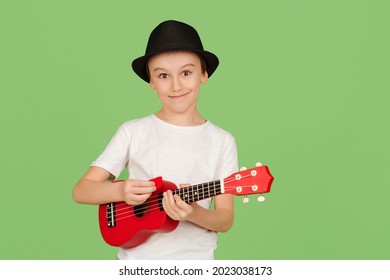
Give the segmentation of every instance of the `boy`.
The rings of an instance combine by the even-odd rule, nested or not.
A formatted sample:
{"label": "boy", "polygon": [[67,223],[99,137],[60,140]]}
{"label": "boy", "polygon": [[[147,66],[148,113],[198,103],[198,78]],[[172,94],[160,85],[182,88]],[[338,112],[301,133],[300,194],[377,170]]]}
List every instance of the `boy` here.
{"label": "boy", "polygon": [[[156,189],[153,182],[147,180],[160,176],[165,180],[177,183],[200,183],[226,177],[237,170],[237,154],[235,140],[229,133],[216,126],[201,116],[196,106],[201,84],[205,84],[220,63],[215,55],[204,50],[198,34],[194,28],[184,23],[170,20],[159,24],[150,35],[145,55],[133,61],[132,66],[134,71],[155,90],[162,104],[161,109],[155,114],[139,119],[126,122],[119,128],[103,152],[74,187],[73,196],[77,203],[100,204],[123,201],[131,205],[141,205]],[[168,216],[175,220],[181,221],[176,229],[169,233],[155,233],[141,245],[130,249],[120,248],[117,257],[121,259],[213,259],[216,246],[216,232],[227,231],[233,224],[233,196],[225,194],[215,197],[213,210],[209,209],[211,198],[188,204],[177,195],[173,196],[171,190],[163,194],[163,207]],[[129,177],[134,178],[118,183],[109,183],[105,181],[117,178],[126,166],[129,170]]]}

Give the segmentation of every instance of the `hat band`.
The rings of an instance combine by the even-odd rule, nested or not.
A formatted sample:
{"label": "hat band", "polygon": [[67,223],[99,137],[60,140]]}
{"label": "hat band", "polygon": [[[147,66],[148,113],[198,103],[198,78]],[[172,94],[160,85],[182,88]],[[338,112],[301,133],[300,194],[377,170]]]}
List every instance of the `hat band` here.
{"label": "hat band", "polygon": [[201,45],[194,45],[193,43],[183,42],[164,42],[163,44],[159,44],[154,48],[148,48],[146,51],[145,55],[147,55],[159,53],[174,50],[180,50],[187,51],[185,50],[192,51],[203,51],[203,46]]}

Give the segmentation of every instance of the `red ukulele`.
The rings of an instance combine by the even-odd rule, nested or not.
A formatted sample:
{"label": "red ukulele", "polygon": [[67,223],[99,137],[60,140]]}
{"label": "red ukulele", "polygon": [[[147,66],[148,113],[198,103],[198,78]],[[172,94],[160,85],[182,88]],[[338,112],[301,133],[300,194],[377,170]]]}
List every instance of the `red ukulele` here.
{"label": "red ukulele", "polygon": [[[163,191],[172,190],[173,194],[177,194],[183,200],[188,203],[208,198],[222,194],[244,195],[260,193],[258,201],[264,201],[263,193],[269,192],[274,178],[270,173],[268,167],[257,163],[256,168],[254,168],[234,173],[227,178],[178,189],[173,182],[163,181],[161,176],[151,180],[154,181],[157,189],[143,204],[134,206],[128,204],[124,202],[117,202],[99,205],[99,222],[101,234],[106,242],[110,245],[125,248],[131,248],[140,245],[154,233],[159,232],[171,232],[176,228],[179,222],[171,219],[163,209],[162,203]],[[244,197],[244,203],[248,202],[248,198]]]}

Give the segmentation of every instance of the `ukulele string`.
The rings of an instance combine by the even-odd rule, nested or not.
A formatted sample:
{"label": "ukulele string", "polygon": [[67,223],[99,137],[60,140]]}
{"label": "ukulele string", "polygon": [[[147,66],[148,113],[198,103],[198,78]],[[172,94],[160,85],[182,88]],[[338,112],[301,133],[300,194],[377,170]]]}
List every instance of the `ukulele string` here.
{"label": "ukulele string", "polygon": [[[133,207],[133,213],[137,212],[141,213],[147,210],[148,211],[152,211],[160,209],[160,208],[157,204],[143,205],[139,209],[135,210],[134,207],[125,203],[120,205],[122,206],[122,207],[116,211],[116,221],[118,221],[130,218],[137,216],[137,214],[132,214],[129,212]],[[246,188],[250,188],[250,186],[246,186]],[[123,211],[118,211],[118,210],[122,210]],[[233,188],[230,189],[234,189],[234,186]]]}
{"label": "ukulele string", "polygon": [[[118,221],[136,216],[138,215],[129,213],[129,209],[130,211],[132,207],[133,209],[132,213],[137,213],[135,212],[141,213],[147,210],[148,211],[152,211],[160,209],[160,205],[153,203],[148,203],[144,205],[137,209],[134,209],[134,206],[129,205],[125,203],[121,203],[117,208],[116,213],[116,221]],[[250,188],[250,186],[243,186],[243,188]],[[230,190],[236,189],[234,187],[230,187]]]}
{"label": "ukulele string", "polygon": [[[157,204],[154,204],[157,202],[158,204],[161,200],[160,196],[161,194],[160,192],[159,194],[151,196],[147,202],[149,203],[142,204],[138,207],[136,211],[141,212],[145,211],[149,206],[153,207],[157,206],[156,208],[152,208],[148,211],[160,209],[159,208],[161,207]],[[134,207],[129,205],[125,202],[117,202],[116,204],[117,208],[116,212],[117,216],[118,216],[122,215],[119,213],[125,211],[125,213],[128,213],[128,210],[132,208],[131,207],[135,208]],[[230,180],[226,179],[224,184],[228,184],[237,180],[234,179],[230,179]],[[195,194],[194,192],[192,198],[191,196],[188,198],[192,199],[197,196],[197,200],[201,200],[199,198],[199,193]],[[231,190],[235,189],[235,187],[225,187],[225,190]],[[252,176],[253,175],[245,175],[247,176],[243,176],[240,178],[244,178]],[[194,185],[190,187],[198,186],[202,186],[204,184],[199,184],[201,185]],[[246,186],[241,186],[244,187]],[[181,189],[176,189],[179,190]],[[125,206],[123,207],[120,206]]]}
{"label": "ukulele string", "polygon": [[[159,194],[153,195],[146,201],[151,205],[154,206],[154,203],[159,203],[160,199],[161,201],[160,194],[162,193],[157,193]],[[122,207],[119,209],[117,209],[117,215],[121,210],[123,211],[127,211],[128,205],[126,202],[117,202],[116,205],[117,207],[120,206],[124,205],[126,207]],[[144,209],[148,207],[147,203],[143,204],[140,204],[145,206],[139,206],[136,210],[141,212],[146,210]],[[231,183],[238,180],[235,179],[231,179],[229,180],[227,178],[223,183],[227,184]],[[192,199],[197,196],[197,200],[201,200],[199,198],[199,192],[195,193],[193,193],[193,197],[189,198]],[[235,187],[225,187],[225,190],[233,190]],[[198,184],[200,185],[193,185],[185,188],[188,188],[198,186],[203,186],[203,184]],[[251,176],[253,175],[245,175],[240,178],[243,179]],[[214,194],[213,196],[217,195],[215,190],[214,189]],[[178,191],[181,189],[176,189],[178,190],[173,190],[173,192]],[[209,187],[209,194],[210,192],[210,185]],[[184,199],[187,198],[186,196]],[[217,181],[212,181],[215,182]]]}

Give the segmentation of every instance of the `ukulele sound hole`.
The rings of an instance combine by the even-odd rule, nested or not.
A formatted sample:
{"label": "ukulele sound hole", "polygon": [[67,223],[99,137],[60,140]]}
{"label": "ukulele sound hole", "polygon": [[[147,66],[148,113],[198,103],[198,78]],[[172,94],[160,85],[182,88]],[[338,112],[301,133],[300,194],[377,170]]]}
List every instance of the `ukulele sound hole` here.
{"label": "ukulele sound hole", "polygon": [[143,204],[142,204],[134,206],[134,212],[135,216],[139,218],[143,217],[147,210],[147,204],[145,203]]}

